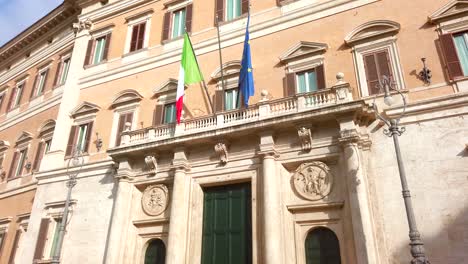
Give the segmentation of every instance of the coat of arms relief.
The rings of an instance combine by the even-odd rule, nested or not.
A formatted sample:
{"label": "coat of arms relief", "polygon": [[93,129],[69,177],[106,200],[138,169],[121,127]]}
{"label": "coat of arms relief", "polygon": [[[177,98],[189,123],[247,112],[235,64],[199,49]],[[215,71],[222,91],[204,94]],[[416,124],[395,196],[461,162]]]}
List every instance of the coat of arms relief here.
{"label": "coat of arms relief", "polygon": [[315,162],[305,163],[300,165],[296,170],[293,176],[293,180],[292,184],[294,189],[299,196],[305,199],[310,200],[318,200],[322,199],[327,196],[330,192],[332,188],[333,182],[333,176],[330,171],[330,169],[325,163],[317,161],[313,161]]}
{"label": "coat of arms relief", "polygon": [[161,185],[153,185],[146,188],[143,193],[142,198],[142,205],[143,211],[147,214],[152,216],[156,216],[162,214],[166,210],[168,203],[169,198],[168,193],[168,189],[165,185],[159,184]]}

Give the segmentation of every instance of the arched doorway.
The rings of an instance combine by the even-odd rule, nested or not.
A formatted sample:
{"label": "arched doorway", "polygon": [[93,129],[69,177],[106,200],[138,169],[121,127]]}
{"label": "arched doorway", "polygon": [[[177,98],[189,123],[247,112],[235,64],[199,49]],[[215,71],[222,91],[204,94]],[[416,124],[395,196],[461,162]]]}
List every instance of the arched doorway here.
{"label": "arched doorway", "polygon": [[323,227],[319,227],[314,229],[308,233],[305,243],[306,261],[307,264],[341,264],[339,244],[338,240],[334,232],[327,228]]}
{"label": "arched doorway", "polygon": [[166,248],[164,242],[160,239],[154,239],[149,242],[145,253],[145,257],[144,264],[165,264]]}

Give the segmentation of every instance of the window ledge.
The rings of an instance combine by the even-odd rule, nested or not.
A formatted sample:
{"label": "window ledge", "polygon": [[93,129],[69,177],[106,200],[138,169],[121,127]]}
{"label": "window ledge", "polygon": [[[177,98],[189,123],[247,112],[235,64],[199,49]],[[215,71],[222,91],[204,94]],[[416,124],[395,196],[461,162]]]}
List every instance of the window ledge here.
{"label": "window ledge", "polygon": [[19,105],[14,108],[10,109],[6,115],[7,118],[9,118],[16,115],[20,112],[20,105]]}
{"label": "window ledge", "polygon": [[94,64],[89,64],[85,66],[84,67],[85,70],[99,66],[107,63],[107,59],[105,60],[103,60],[98,63]]}
{"label": "window ledge", "polygon": [[148,57],[148,48],[146,47],[135,51],[129,52],[125,54],[122,55],[122,62],[125,63],[126,63],[141,59]]}
{"label": "window ledge", "polygon": [[43,93],[39,95],[32,98],[31,99],[29,103],[29,106],[34,106],[42,102],[44,97],[44,94]]}

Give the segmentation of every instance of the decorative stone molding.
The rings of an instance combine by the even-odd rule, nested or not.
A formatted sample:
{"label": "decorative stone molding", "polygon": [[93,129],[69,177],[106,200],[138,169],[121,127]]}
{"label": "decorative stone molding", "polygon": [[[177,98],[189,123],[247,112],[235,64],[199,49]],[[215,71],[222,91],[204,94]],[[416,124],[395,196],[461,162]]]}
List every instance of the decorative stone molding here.
{"label": "decorative stone molding", "polygon": [[285,63],[289,62],[289,61],[319,53],[323,53],[324,52],[328,49],[328,45],[324,43],[309,42],[305,41],[300,41],[300,42],[291,47],[282,55],[279,58],[281,62]]}
{"label": "decorative stone molding", "polygon": [[97,105],[89,102],[84,101],[86,102],[83,102],[72,110],[71,112],[71,116],[74,118],[77,116],[86,115],[86,114],[98,112],[100,109],[101,108]]}
{"label": "decorative stone molding", "polygon": [[5,151],[10,147],[10,143],[8,141],[0,140],[0,152],[4,152]]}
{"label": "decorative stone molding", "polygon": [[147,168],[153,171],[156,171],[158,166],[157,165],[157,161],[155,157],[156,156],[154,156],[149,155],[145,157],[145,161]]}
{"label": "decorative stone molding", "polygon": [[[222,65],[223,73],[223,77],[226,78],[230,77],[233,75],[238,75],[240,71],[241,67],[241,61],[237,60],[233,60],[225,63]],[[213,73],[212,71],[211,77],[213,80],[218,81],[221,79],[221,69],[219,66]]]}
{"label": "decorative stone molding", "polygon": [[342,143],[357,143],[360,139],[360,137],[358,131],[355,129],[345,129],[340,131],[340,136],[339,141]]}
{"label": "decorative stone molding", "polygon": [[132,103],[141,101],[143,97],[141,94],[136,91],[131,89],[127,89],[118,93],[114,98],[111,104],[111,108],[114,108],[120,105]]}
{"label": "decorative stone molding", "polygon": [[168,188],[162,184],[154,185],[149,186],[144,190],[141,201],[143,211],[148,215],[153,216],[157,216],[163,213],[166,209],[168,205],[169,199],[169,195]]}
{"label": "decorative stone molding", "polygon": [[301,142],[303,152],[304,151],[310,151],[312,148],[312,133],[310,128],[300,127],[298,130],[298,135]]}
{"label": "decorative stone molding", "polygon": [[349,33],[345,38],[345,43],[351,46],[358,42],[370,39],[379,36],[392,33],[395,34],[399,31],[401,27],[399,23],[393,21],[385,20],[373,20],[375,21],[370,21],[359,26]]}
{"label": "decorative stone molding", "polygon": [[18,145],[25,142],[32,140],[33,136],[32,134],[26,131],[23,131],[17,139],[16,138],[15,144]]}
{"label": "decorative stone molding", "polygon": [[91,29],[93,24],[91,20],[88,17],[87,19],[78,21],[77,23],[73,23],[73,30],[75,34],[76,34],[84,30],[89,30]]}
{"label": "decorative stone molding", "polygon": [[292,178],[292,186],[294,190],[301,198],[313,201],[322,199],[328,195],[331,191],[333,184],[333,176],[329,168],[325,163],[317,161],[313,161],[315,162],[301,164],[296,170]]}
{"label": "decorative stone molding", "polygon": [[227,147],[225,143],[217,143],[214,147],[214,149],[216,153],[219,157],[221,164],[225,165],[228,161],[228,152]]}
{"label": "decorative stone molding", "polygon": [[465,13],[468,13],[468,0],[453,0],[442,7],[436,11],[428,17],[429,22],[433,23],[445,19],[455,18],[457,16],[461,15]]}
{"label": "decorative stone molding", "polygon": [[160,85],[154,88],[153,89],[153,96],[164,94],[171,92],[176,92],[177,87],[178,83],[178,80],[173,78],[169,78],[169,79]]}

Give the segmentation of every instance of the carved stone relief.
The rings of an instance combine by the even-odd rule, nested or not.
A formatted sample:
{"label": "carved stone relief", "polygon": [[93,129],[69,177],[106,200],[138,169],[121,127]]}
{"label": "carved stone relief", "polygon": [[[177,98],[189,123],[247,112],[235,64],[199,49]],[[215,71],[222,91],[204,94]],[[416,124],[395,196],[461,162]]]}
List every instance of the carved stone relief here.
{"label": "carved stone relief", "polygon": [[144,191],[142,197],[142,207],[144,212],[148,215],[152,216],[156,216],[162,214],[166,209],[168,204],[169,198],[168,188],[162,184],[157,185],[152,185],[147,187]]}
{"label": "carved stone relief", "polygon": [[214,148],[214,149],[220,160],[221,164],[226,164],[228,161],[228,152],[227,147],[225,143],[217,143]]}
{"label": "carved stone relief", "polygon": [[329,167],[323,162],[315,161],[316,162],[305,163],[299,166],[296,170],[293,176],[292,180],[292,184],[293,188],[298,195],[303,198],[309,200],[318,200],[322,199],[327,196],[330,192],[332,188],[333,182],[333,176],[330,171]]}
{"label": "carved stone relief", "polygon": [[302,150],[305,151],[310,151],[312,148],[312,136],[311,129],[309,128],[302,127],[298,129],[298,135],[301,142]]}

